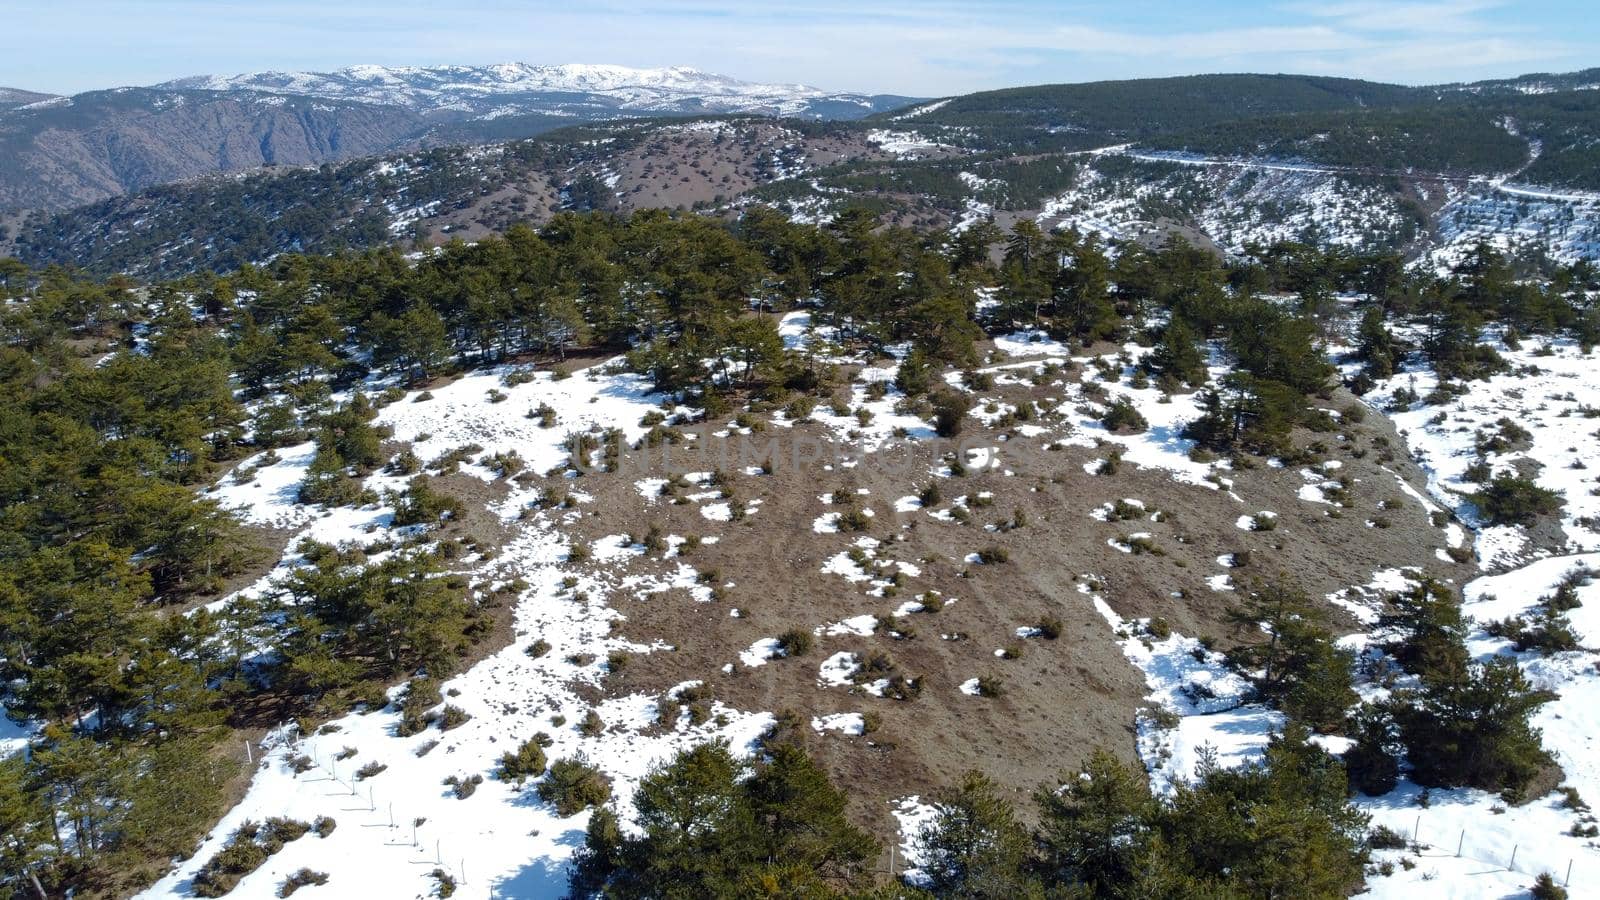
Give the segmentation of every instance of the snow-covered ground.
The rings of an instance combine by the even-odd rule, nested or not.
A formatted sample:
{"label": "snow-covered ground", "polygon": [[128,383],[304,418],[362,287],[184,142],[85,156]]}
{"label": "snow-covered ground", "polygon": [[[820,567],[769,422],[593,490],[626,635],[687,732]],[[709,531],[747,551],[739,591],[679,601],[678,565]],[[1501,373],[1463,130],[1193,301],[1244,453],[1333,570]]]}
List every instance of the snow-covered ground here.
{"label": "snow-covered ground", "polygon": [[[1270,735],[1283,726],[1282,714],[1247,702],[1252,689],[1248,681],[1227,667],[1221,655],[1207,650],[1198,640],[1177,634],[1153,635],[1148,621],[1130,622],[1121,619],[1101,596],[1093,578],[1079,583],[1079,589],[1106,620],[1130,662],[1145,675],[1150,691],[1146,698],[1157,712],[1139,717],[1137,748],[1149,772],[1153,791],[1169,793],[1176,782],[1192,779],[1204,753],[1215,752],[1215,761],[1227,767],[1262,759]],[[1176,716],[1175,724],[1164,724],[1162,719]]]}
{"label": "snow-covered ground", "polygon": [[[1518,460],[1539,461],[1538,481],[1567,499],[1562,519],[1573,552],[1539,558],[1520,527],[1477,528],[1476,546],[1484,566],[1503,570],[1477,579],[1463,587],[1464,611],[1477,625],[1468,646],[1478,659],[1511,654],[1534,686],[1557,694],[1533,719],[1566,774],[1565,784],[1586,800],[1600,795],[1600,580],[1579,589],[1582,606],[1567,615],[1584,649],[1544,658],[1486,634],[1483,624],[1532,610],[1575,565],[1600,566],[1600,539],[1588,518],[1600,511],[1589,470],[1600,463],[1600,446],[1584,425],[1598,407],[1592,359],[1568,341],[1526,341],[1520,350],[1502,349],[1515,373],[1471,384],[1469,393],[1441,404],[1415,405],[1393,414],[1409,450],[1428,474],[1427,498],[1396,477],[1402,490],[1429,509],[1450,508],[1477,525],[1461,475],[1476,455],[1477,431],[1507,417],[1531,434],[1526,446],[1487,457],[1499,472]],[[1573,831],[1591,821],[1559,791],[1517,807],[1478,789],[1426,790],[1404,779],[1393,793],[1356,802],[1374,821],[1416,842],[1410,849],[1378,852],[1368,894],[1375,897],[1491,898],[1522,895],[1537,874],[1550,872],[1560,884],[1571,870],[1573,897],[1600,876],[1600,843]],[[1146,674],[1152,705],[1166,713],[1140,717],[1138,745],[1158,792],[1191,775],[1203,749],[1228,765],[1257,757],[1282,716],[1249,702],[1247,686],[1216,658],[1182,635],[1153,636],[1145,623],[1125,623],[1105,604],[1093,579],[1079,585],[1112,627],[1130,660]],[[1376,600],[1408,585],[1408,572],[1396,568],[1375,573],[1371,582],[1329,597],[1364,622],[1375,622]],[[1391,379],[1367,398],[1380,403],[1397,386],[1425,395],[1435,386],[1430,372],[1414,370]],[[1453,523],[1447,536],[1452,547],[1465,543],[1466,535]],[[1369,637],[1358,633],[1345,641],[1357,651],[1369,645]],[[1307,488],[1317,488],[1326,473],[1307,470]],[[1368,683],[1360,689],[1370,696],[1384,690]]]}
{"label": "snow-covered ground", "polygon": [[[1529,442],[1484,456],[1497,474],[1537,464],[1535,478],[1541,486],[1559,492],[1566,502],[1560,517],[1573,551],[1600,551],[1600,496],[1593,492],[1600,482],[1600,443],[1594,436],[1600,424],[1600,384],[1595,377],[1597,358],[1569,339],[1532,338],[1522,342],[1519,349],[1497,346],[1512,370],[1468,385],[1469,392],[1441,403],[1413,403],[1399,410],[1390,403],[1396,390],[1409,390],[1425,398],[1439,383],[1434,373],[1412,359],[1403,371],[1379,384],[1366,399],[1386,408],[1413,455],[1428,474],[1428,491],[1434,501],[1476,525],[1477,511],[1466,497],[1479,487],[1463,478],[1474,459],[1480,430],[1492,437],[1499,433],[1502,418],[1529,432]],[[1503,526],[1478,529],[1475,544],[1482,565],[1492,568],[1524,562],[1532,552],[1521,528]]]}
{"label": "snow-covered ground", "polygon": [[1441,271],[1458,261],[1481,241],[1512,254],[1524,250],[1536,250],[1562,262],[1600,258],[1600,197],[1543,192],[1503,187],[1467,192],[1444,207],[1438,214],[1438,246],[1428,253],[1427,261]]}
{"label": "snow-covered ground", "polygon": [[[330,837],[294,840],[241,884],[234,897],[271,897],[287,873],[305,867],[330,873],[330,888],[386,895],[423,895],[437,866],[460,880],[459,897],[555,897],[565,891],[565,862],[581,843],[587,814],[561,820],[529,790],[489,777],[469,799],[457,800],[443,779],[490,772],[498,756],[541,730],[550,736],[549,759],[583,755],[611,777],[625,817],[631,786],[652,764],[693,743],[719,737],[744,750],[773,721],[768,712],[715,707],[713,717],[698,726],[660,697],[630,696],[600,702],[601,733],[584,735],[577,726],[591,708],[574,688],[603,678],[607,651],[662,652],[670,648],[627,644],[611,634],[611,621],[626,614],[592,598],[627,595],[642,601],[675,586],[707,600],[711,592],[685,562],[666,575],[639,573],[642,550],[621,534],[594,542],[590,566],[571,566],[561,524],[588,502],[577,494],[579,509],[539,511],[494,560],[461,560],[462,571],[495,583],[521,577],[512,644],[445,683],[446,701],[472,715],[460,728],[399,737],[396,709],[351,714],[309,737],[282,728],[268,739],[251,789],[195,854],[145,894],[176,895],[241,821],[276,815],[335,818],[341,825]],[[1459,493],[1478,429],[1508,415],[1533,434],[1528,448],[1489,457],[1498,469],[1522,457],[1544,463],[1539,479],[1568,498],[1563,521],[1580,557],[1532,559],[1516,531],[1479,530],[1474,536],[1485,563],[1523,567],[1466,586],[1467,612],[1482,622],[1527,609],[1578,560],[1600,565],[1600,535],[1578,520],[1600,512],[1587,472],[1600,466],[1600,452],[1584,424],[1600,404],[1587,357],[1565,342],[1529,341],[1506,356],[1520,372],[1483,382],[1448,403],[1399,411],[1396,424],[1429,476],[1426,497],[1401,481],[1398,488],[1425,505],[1464,509]],[[509,380],[510,369],[480,372],[383,407],[379,417],[425,461],[476,444],[472,457],[515,450],[534,472],[567,464],[567,435],[613,427],[636,439],[644,416],[662,406],[643,378],[599,366],[559,380],[547,372]],[[1133,371],[1146,349],[1130,344],[1109,358],[1072,357],[1065,345],[1019,333],[996,340],[997,355],[977,373],[999,384],[1035,383],[1048,397],[1017,431],[1023,438],[1117,452],[1127,464],[1165,472],[1176,481],[1229,491],[1226,463],[1192,461],[1180,427],[1199,413],[1194,395],[1163,396],[1154,386],[1134,387]],[[1535,872],[1574,866],[1574,877],[1600,877],[1600,860],[1589,840],[1564,834],[1576,819],[1555,794],[1509,810],[1481,791],[1432,791],[1424,808],[1418,787],[1405,782],[1395,793],[1359,801],[1377,821],[1427,844],[1413,868],[1374,878],[1374,895],[1501,896],[1524,888]],[[1230,765],[1258,758],[1283,716],[1249,701],[1248,683],[1195,639],[1118,617],[1091,575],[1078,588],[1148,685],[1151,711],[1139,717],[1137,746],[1158,792],[1191,775],[1204,753]],[[257,522],[295,529],[322,542],[368,544],[382,537],[392,512],[383,506],[323,511],[298,506],[294,492],[314,449],[304,445],[244,461],[254,477],[223,479],[212,495]],[[1584,798],[1599,797],[1600,684],[1595,654],[1585,651],[1547,659],[1519,658],[1532,681],[1561,695],[1538,714],[1547,742]],[[867,367],[852,389],[849,414],[819,405],[810,417],[866,452],[933,437],[928,422],[897,411],[896,363]],[[917,572],[874,538],[859,537],[823,565],[843,589],[880,597],[888,571]],[[1368,621],[1382,592],[1403,587],[1407,573],[1393,568],[1337,597],[1359,620]],[[791,351],[824,352],[833,337],[802,311],[784,315],[778,332]],[[862,663],[855,653],[838,650],[819,665],[818,688],[849,686]],[[1600,587],[1589,585],[1571,620],[1587,646],[1600,642]],[[1112,433],[1099,422],[1107,403],[1126,398],[1151,425],[1140,433]],[[909,865],[916,831],[932,808],[912,796],[894,804]],[[732,518],[726,498],[699,472],[692,500],[712,524]],[[880,622],[866,613],[815,627],[821,642],[873,634]],[[973,395],[972,417],[987,422],[1019,411],[953,375],[949,384]],[[858,713],[818,716],[810,725],[829,739],[852,739],[867,729]],[[964,464],[1007,473],[1002,443],[964,449]],[[759,667],[780,654],[776,639],[763,637],[728,664]],[[1301,471],[1303,501],[1322,502],[1331,467]],[[1402,385],[1427,394],[1428,372],[1399,375],[1368,398],[1376,403]],[[519,517],[531,495],[516,487],[496,509],[508,520]],[[842,514],[822,508],[812,527],[821,534],[838,533]],[[1511,650],[1480,631],[1471,646],[1480,658]],[[647,502],[660,494],[664,481],[641,478],[634,487]],[[354,781],[356,768],[375,762],[389,767],[369,779]],[[1241,529],[1265,513],[1239,505]],[[489,480],[494,473],[468,460],[462,471]],[[920,500],[884,498],[897,509],[919,510]],[[397,488],[403,479],[379,474],[370,486]],[[554,411],[550,427],[528,413],[544,406]],[[303,754],[314,764],[297,774],[288,761]],[[525,651],[538,638],[552,646],[536,658]],[[1469,538],[1455,526],[1452,547]],[[1212,586],[1233,588],[1225,573]],[[299,563],[292,551],[279,569]]]}
{"label": "snow-covered ground", "polygon": [[192,76],[156,86],[161,88],[257,92],[403,106],[423,111],[465,111],[486,119],[533,112],[571,115],[573,109],[602,98],[625,110],[661,112],[744,113],[809,115],[813,103],[848,103],[870,112],[874,102],[866,95],[827,91],[801,84],[767,84],[747,82],[686,67],[641,68],[602,64],[537,65],[516,62],[477,66],[395,66],[359,65],[331,72],[270,72]]}
{"label": "snow-covered ground", "polygon": [[954,148],[914,131],[904,131],[884,129],[875,129],[867,133],[867,140],[885,152],[900,158],[914,159],[921,158],[940,151],[948,151]]}
{"label": "snow-covered ground", "polygon": [[[272,898],[286,875],[303,867],[329,873],[329,889],[341,895],[427,896],[434,867],[459,880],[458,897],[559,897],[566,891],[566,860],[582,842],[587,813],[562,820],[528,789],[489,776],[470,798],[457,800],[444,778],[489,773],[500,756],[541,731],[550,737],[549,760],[582,756],[611,778],[625,818],[632,786],[652,765],[691,745],[720,737],[742,752],[773,722],[771,714],[712,705],[712,716],[698,726],[676,705],[642,694],[588,704],[575,689],[603,677],[608,651],[660,652],[671,648],[629,644],[611,635],[611,621],[623,615],[596,598],[627,595],[640,603],[671,587],[710,594],[687,564],[664,577],[629,571],[643,550],[620,540],[596,542],[593,565],[581,571],[568,564],[568,547],[559,525],[576,511],[552,510],[521,521],[517,535],[492,561],[468,556],[461,570],[497,585],[518,577],[527,585],[516,598],[514,642],[443,684],[444,700],[472,716],[465,724],[443,733],[436,726],[405,738],[396,734],[397,708],[349,714],[306,736],[280,727],[258,749],[257,772],[243,800],[216,825],[199,851],[145,892],[146,898],[185,895],[191,878],[242,822],[280,815],[305,820],[331,816],[339,825],[326,839],[310,834],[287,844],[229,896]],[[566,460],[560,442],[568,432],[605,424],[638,433],[637,421],[659,402],[637,377],[594,368],[557,381],[545,372],[526,383],[506,387],[499,371],[474,374],[435,390],[428,401],[410,395],[384,409],[379,417],[426,459],[466,444],[516,452],[544,470]],[[300,535],[329,543],[368,544],[383,537],[392,511],[380,506],[320,511],[296,506],[291,487],[309,462],[308,447],[279,451],[282,460],[243,484],[225,480],[216,493],[263,523],[304,526]],[[558,426],[544,429],[525,413],[544,403],[555,409]],[[776,652],[775,641],[763,641],[746,652],[746,665],[759,665]],[[579,725],[592,708],[605,724],[599,734],[583,734]],[[359,781],[355,771],[374,762],[388,768]],[[368,485],[395,488],[401,479],[379,474]],[[312,768],[297,773],[291,759],[309,757]],[[535,658],[527,650],[537,639],[550,648]],[[277,571],[299,563],[292,550]],[[272,575],[246,591],[263,590]],[[495,402],[491,388],[509,396]]]}
{"label": "snow-covered ground", "polygon": [[[1594,838],[1573,835],[1573,829],[1587,822],[1580,811],[1567,807],[1560,791],[1516,807],[1493,794],[1473,789],[1425,790],[1404,779],[1395,791],[1382,797],[1357,799],[1374,821],[1424,845],[1419,852],[1385,851],[1378,856],[1393,863],[1409,856],[1415,868],[1396,865],[1392,875],[1372,878],[1369,892],[1374,898],[1414,898],[1420,890],[1430,897],[1475,898],[1519,896],[1537,874],[1548,872],[1561,884],[1571,869],[1572,897],[1595,896],[1590,888],[1600,877],[1600,847]],[[1479,626],[1469,639],[1469,648],[1480,660],[1507,654],[1517,659],[1532,685],[1558,694],[1534,716],[1534,725],[1542,730],[1545,745],[1563,767],[1568,785],[1587,803],[1600,796],[1600,657],[1600,644],[1600,580],[1578,589],[1583,606],[1567,614],[1584,650],[1543,657],[1532,651],[1518,654],[1507,641],[1489,636]],[[1480,625],[1528,611],[1577,565],[1600,566],[1600,553],[1544,559],[1503,574],[1480,578],[1465,587],[1463,611]]]}
{"label": "snow-covered ground", "polygon": [[1073,186],[1045,203],[1039,219],[1109,238],[1135,238],[1148,231],[1158,216],[1188,218],[1227,253],[1239,254],[1249,245],[1292,241],[1366,249],[1422,246],[1426,264],[1442,272],[1482,240],[1508,252],[1536,250],[1558,261],[1600,258],[1600,194],[1510,185],[1496,180],[1417,175],[1412,183],[1417,193],[1439,205],[1433,233],[1418,233],[1412,215],[1393,192],[1374,184],[1371,178],[1330,166],[1286,161],[1206,158],[1174,153],[1147,153],[1114,146],[1091,154]]}
{"label": "snow-covered ground", "polygon": [[1409,239],[1406,216],[1394,196],[1336,172],[1317,167],[1190,160],[1166,155],[1134,154],[1113,147],[1101,157],[1118,157],[1111,168],[1092,162],[1082,168],[1075,185],[1044,204],[1039,216],[1060,228],[1072,228],[1110,238],[1135,238],[1150,230],[1158,217],[1191,218],[1200,229],[1228,253],[1240,254],[1248,245],[1295,241],[1355,247],[1394,246]]}
{"label": "snow-covered ground", "polygon": [[[1561,520],[1571,543],[1562,551],[1534,551],[1521,527],[1474,528],[1471,535],[1484,566],[1494,571],[1463,586],[1464,612],[1475,624],[1468,648],[1479,659],[1513,655],[1533,685],[1556,694],[1533,718],[1547,747],[1566,771],[1563,785],[1591,803],[1600,790],[1600,578],[1578,590],[1582,606],[1566,614],[1584,649],[1543,658],[1486,633],[1484,624],[1530,611],[1576,566],[1600,567],[1600,535],[1593,529],[1600,506],[1592,472],[1600,465],[1600,445],[1587,421],[1600,417],[1600,389],[1593,378],[1594,361],[1568,340],[1526,340],[1520,349],[1501,348],[1514,373],[1471,384],[1469,393],[1437,405],[1414,404],[1394,414],[1398,430],[1429,477],[1426,496],[1395,475],[1398,489],[1429,510],[1455,509],[1470,526],[1481,526],[1463,495],[1474,488],[1460,477],[1476,455],[1477,431],[1507,417],[1531,434],[1524,446],[1488,455],[1497,472],[1520,460],[1539,462],[1538,481],[1566,498]],[[1561,884],[1570,876],[1571,897],[1600,895],[1588,889],[1600,875],[1600,841],[1575,832],[1594,820],[1559,791],[1514,807],[1493,794],[1472,789],[1425,790],[1404,778],[1395,790],[1381,797],[1358,797],[1356,802],[1373,820],[1415,843],[1404,850],[1377,852],[1366,896],[1476,898],[1523,896],[1536,875],[1549,872]],[[1158,793],[1192,775],[1204,755],[1230,766],[1258,758],[1284,717],[1251,700],[1248,683],[1194,639],[1119,618],[1103,596],[1100,582],[1089,575],[1078,589],[1102,615],[1131,663],[1145,675],[1152,709],[1138,719],[1138,749]],[[1374,623],[1383,594],[1405,589],[1415,572],[1397,568],[1375,572],[1369,582],[1329,596],[1363,623]],[[908,851],[933,810],[916,798],[905,798],[895,810]],[[1367,398],[1381,405],[1397,386],[1425,395],[1435,386],[1430,372],[1414,370],[1392,378]],[[1303,470],[1302,500],[1322,503],[1330,469]],[[997,343],[1013,356],[1056,351],[1016,336]],[[1143,447],[1144,465],[1169,469],[1179,479],[1187,473]],[[1470,540],[1461,525],[1449,523],[1445,540],[1453,548]],[[1154,404],[1119,385],[1110,390],[1130,397],[1147,416]],[[1359,652],[1373,641],[1359,632],[1344,641]],[[1339,753],[1348,742],[1326,738],[1323,745]],[[1384,693],[1377,684],[1359,685],[1367,697]],[[1231,588],[1226,573],[1212,583],[1217,590]],[[1245,513],[1239,527],[1252,528],[1255,514]],[[1127,458],[1141,456],[1136,442]],[[1079,419],[1078,429],[1095,427]]]}

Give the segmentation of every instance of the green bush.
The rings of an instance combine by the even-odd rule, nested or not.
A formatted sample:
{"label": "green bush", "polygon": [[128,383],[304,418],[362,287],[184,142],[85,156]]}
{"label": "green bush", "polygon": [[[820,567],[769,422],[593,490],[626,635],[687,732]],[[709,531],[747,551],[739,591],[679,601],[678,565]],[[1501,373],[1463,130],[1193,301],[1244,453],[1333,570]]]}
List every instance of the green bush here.
{"label": "green bush", "polygon": [[1532,479],[1508,474],[1502,474],[1493,477],[1482,489],[1470,497],[1491,524],[1531,524],[1537,517],[1556,514],[1564,503],[1559,493],[1539,486]]}
{"label": "green bush", "polygon": [[559,816],[566,817],[574,815],[586,808],[601,806],[611,797],[611,783],[599,769],[578,757],[559,760],[550,766],[547,774],[537,787],[537,793],[541,800],[552,805]]}
{"label": "green bush", "polygon": [[785,656],[792,657],[803,656],[810,652],[813,645],[813,637],[812,633],[803,629],[788,629],[778,637],[778,647]]}
{"label": "green bush", "polygon": [[328,874],[306,868],[301,868],[286,878],[277,891],[277,896],[281,898],[289,897],[300,888],[309,885],[322,885],[328,883]]}
{"label": "green bush", "polygon": [[272,817],[263,824],[248,821],[242,823],[229,838],[220,851],[203,865],[193,878],[192,888],[197,897],[221,897],[231,892],[241,879],[253,872],[263,864],[285,844],[302,836],[312,827],[306,823],[286,818]]}
{"label": "green bush", "polygon": [[1114,433],[1138,433],[1148,429],[1148,421],[1127,398],[1117,398],[1108,408],[1101,421],[1106,429]]}
{"label": "green bush", "polygon": [[546,755],[539,741],[535,738],[523,742],[516,751],[509,751],[502,755],[499,761],[498,776],[502,781],[513,781],[520,782],[528,778],[536,778],[544,773],[547,765]]}

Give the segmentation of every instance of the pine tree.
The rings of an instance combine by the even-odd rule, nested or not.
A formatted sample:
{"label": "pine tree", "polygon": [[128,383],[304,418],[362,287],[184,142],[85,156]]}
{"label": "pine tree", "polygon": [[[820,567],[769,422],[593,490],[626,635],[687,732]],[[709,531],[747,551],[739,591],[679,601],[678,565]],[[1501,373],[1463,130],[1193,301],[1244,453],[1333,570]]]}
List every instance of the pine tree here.
{"label": "pine tree", "polygon": [[1265,698],[1279,705],[1295,722],[1321,733],[1341,730],[1349,708],[1358,700],[1353,688],[1351,655],[1335,646],[1322,609],[1284,574],[1253,586],[1243,607],[1230,611],[1230,615],[1249,635],[1267,634],[1266,640],[1245,644],[1230,653],[1230,658],[1249,669],[1261,669],[1255,683]]}
{"label": "pine tree", "polygon": [[745,769],[722,744],[707,744],[689,750],[642,778],[633,798],[642,839],[626,841],[622,866],[608,893],[616,897],[733,896],[744,867],[755,856],[752,845],[757,825],[738,783]]}
{"label": "pine tree", "polygon": [[1040,790],[1034,797],[1040,809],[1038,836],[1050,879],[1057,884],[1080,884],[1096,895],[1107,895],[1132,882],[1149,838],[1149,822],[1156,809],[1142,777],[1109,753],[1097,749],[1076,775],[1066,778],[1061,788]]}
{"label": "pine tree", "polygon": [[771,747],[769,760],[760,765],[744,786],[756,825],[759,846],[755,854],[769,863],[792,865],[838,885],[859,885],[868,876],[867,865],[877,852],[876,842],[866,833],[852,826],[845,815],[846,797],[830,783],[826,775],[798,746],[784,743]]}
{"label": "pine tree", "polygon": [[1380,617],[1379,626],[1395,631],[1396,637],[1385,644],[1385,650],[1393,656],[1406,671],[1428,678],[1456,677],[1466,669],[1469,660],[1465,646],[1466,628],[1456,596],[1451,588],[1435,579],[1427,576],[1404,591],[1387,597],[1391,612]]}
{"label": "pine tree", "polygon": [[1398,739],[1392,713],[1387,707],[1369,703],[1362,706],[1352,717],[1348,731],[1356,743],[1342,756],[1352,788],[1370,796],[1380,796],[1393,790],[1398,781],[1400,757],[1404,748]]}
{"label": "pine tree", "polygon": [[1207,358],[1197,334],[1183,318],[1175,316],[1163,330],[1160,341],[1146,359],[1145,367],[1154,374],[1172,379],[1176,383],[1185,384],[1191,387],[1200,387],[1208,381]]}
{"label": "pine tree", "polygon": [[998,784],[974,770],[964,775],[959,785],[943,792],[937,800],[938,813],[929,827],[916,840],[922,860],[921,868],[934,895],[990,900],[1010,900],[1043,896],[1042,886],[1028,873],[1032,844],[1028,831],[1017,821],[1009,803],[1000,796]]}
{"label": "pine tree", "polygon": [[40,880],[40,873],[50,865],[53,856],[60,848],[52,845],[52,824],[36,793],[30,789],[24,758],[21,754],[0,759],[0,895],[20,897],[30,896],[47,897]]}
{"label": "pine tree", "polygon": [[1542,746],[1540,732],[1529,723],[1533,713],[1555,695],[1530,688],[1515,660],[1502,657],[1483,663],[1474,663],[1459,672],[1444,671],[1424,678],[1421,692],[1397,709],[1396,717],[1415,781],[1430,786],[1467,786],[1502,792],[1514,802],[1526,798],[1535,784],[1555,785],[1560,777],[1560,769]]}
{"label": "pine tree", "polygon": [[1052,290],[1055,308],[1064,318],[1071,333],[1086,343],[1112,337],[1120,322],[1109,289],[1110,266],[1104,254],[1094,241],[1084,243],[1073,255],[1070,266],[1060,269],[1053,279]]}
{"label": "pine tree", "polygon": [[1369,306],[1363,313],[1357,336],[1357,357],[1365,363],[1365,370],[1370,377],[1377,379],[1387,378],[1394,374],[1398,353],[1393,336],[1386,327],[1383,309],[1378,306]]}

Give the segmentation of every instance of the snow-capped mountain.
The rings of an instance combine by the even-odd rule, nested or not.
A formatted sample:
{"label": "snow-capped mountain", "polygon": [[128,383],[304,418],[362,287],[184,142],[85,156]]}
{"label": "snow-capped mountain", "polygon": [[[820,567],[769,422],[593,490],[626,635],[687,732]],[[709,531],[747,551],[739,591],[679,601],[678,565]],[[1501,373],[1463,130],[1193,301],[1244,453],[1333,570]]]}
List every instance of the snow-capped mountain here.
{"label": "snow-capped mountain", "polygon": [[825,118],[854,118],[905,104],[909,98],[829,91],[801,84],[768,84],[748,82],[687,67],[637,68],[613,65],[509,63],[483,66],[395,67],[361,65],[330,72],[274,72],[195,76],[164,83],[159,88],[179,90],[250,91],[404,106],[425,113],[483,118],[535,114],[589,117],[596,111],[612,110],[632,114],[754,113]]}
{"label": "snow-capped mountain", "polygon": [[70,98],[0,88],[0,204],[0,210],[34,207],[58,209],[164,183],[267,165],[312,165],[428,146],[477,144],[528,137],[569,125],[626,118],[738,114],[848,121],[914,103],[914,98],[829,91],[805,85],[754,83],[683,67],[645,69],[608,65],[535,65],[512,63],[487,66],[396,67],[358,66],[327,73],[283,72],[192,76],[157,85],[86,92]]}

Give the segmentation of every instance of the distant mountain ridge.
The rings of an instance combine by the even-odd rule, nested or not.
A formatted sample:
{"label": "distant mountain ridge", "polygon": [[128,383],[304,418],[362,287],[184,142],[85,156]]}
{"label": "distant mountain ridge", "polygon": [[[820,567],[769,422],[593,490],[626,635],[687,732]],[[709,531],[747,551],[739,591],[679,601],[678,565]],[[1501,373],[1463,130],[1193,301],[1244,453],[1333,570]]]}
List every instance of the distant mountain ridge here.
{"label": "distant mountain ridge", "polygon": [[[568,209],[682,209],[733,215],[751,203],[774,205],[805,221],[822,221],[847,205],[862,205],[898,224],[932,229],[1033,213],[1137,235],[1178,227],[1231,248],[1259,236],[1426,252],[1448,241],[1427,232],[1486,233],[1521,244],[1543,241],[1568,257],[1600,255],[1600,71],[1532,75],[1479,83],[1417,87],[1319,76],[1234,74],[1022,87],[912,103],[862,119],[866,101],[796,85],[757,85],[686,69],[509,65],[488,67],[354,68],[335,73],[265,73],[185,79],[162,86],[95,92],[0,110],[0,254],[111,271],[172,275],[200,269],[224,271],[292,252],[476,237]],[[847,106],[834,117],[817,112],[829,102]],[[7,199],[32,211],[4,215]]]}
{"label": "distant mountain ridge", "polygon": [[822,120],[853,120],[914,102],[914,98],[829,91],[804,85],[759,84],[682,67],[646,69],[609,65],[537,65],[511,63],[487,66],[394,67],[358,66],[328,73],[284,72],[192,76],[149,87],[124,87],[63,97],[11,89],[0,91],[0,211],[26,208],[61,209],[172,182],[272,165],[312,165],[341,162],[355,157],[450,144],[469,144],[528,137],[577,123],[637,117],[751,114]]}
{"label": "distant mountain ridge", "polygon": [[57,98],[54,95],[21,89],[0,86],[0,109],[26,105]]}
{"label": "distant mountain ridge", "polygon": [[598,107],[630,112],[659,114],[754,113],[817,118],[817,106],[828,106],[828,118],[840,118],[835,107],[857,107],[861,116],[906,105],[913,98],[830,91],[802,84],[768,84],[748,82],[687,67],[638,68],[615,65],[507,63],[483,66],[393,67],[370,65],[355,66],[332,72],[264,72],[225,76],[211,75],[188,77],[160,84],[157,88],[175,90],[251,91],[404,106],[432,115],[477,117],[540,113],[588,118],[584,112]]}

